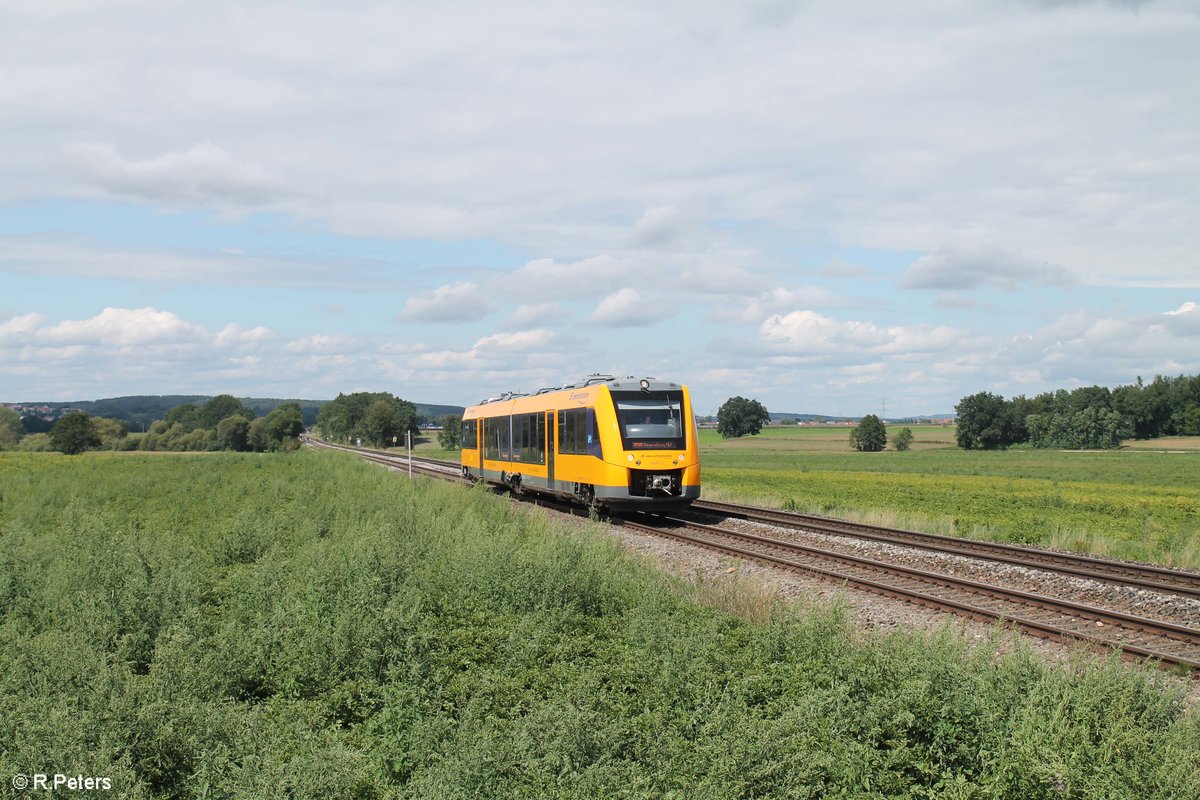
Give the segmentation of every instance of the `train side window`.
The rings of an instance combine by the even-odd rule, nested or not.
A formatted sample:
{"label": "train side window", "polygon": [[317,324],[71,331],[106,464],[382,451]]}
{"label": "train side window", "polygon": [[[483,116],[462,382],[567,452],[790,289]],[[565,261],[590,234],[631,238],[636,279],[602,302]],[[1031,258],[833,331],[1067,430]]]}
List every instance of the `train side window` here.
{"label": "train side window", "polygon": [[575,429],[574,425],[575,421],[574,410],[559,410],[558,414],[559,420],[559,454],[573,454],[575,451]]}
{"label": "train side window", "polygon": [[462,430],[461,443],[462,449],[475,449],[477,446],[476,429],[476,420],[464,420],[462,423]]}
{"label": "train side window", "polygon": [[492,460],[498,460],[500,457],[500,430],[499,419],[495,418],[491,418],[483,420],[483,431],[485,450],[485,458]]}
{"label": "train side window", "polygon": [[545,441],[545,426],[543,414],[538,413],[530,415],[532,435],[531,446],[531,462],[544,465],[546,448]]}

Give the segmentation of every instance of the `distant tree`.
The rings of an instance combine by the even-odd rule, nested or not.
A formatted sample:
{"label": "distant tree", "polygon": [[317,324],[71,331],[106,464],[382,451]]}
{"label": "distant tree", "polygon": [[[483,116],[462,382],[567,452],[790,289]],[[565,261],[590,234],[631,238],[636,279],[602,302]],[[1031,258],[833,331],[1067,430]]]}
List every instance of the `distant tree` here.
{"label": "distant tree", "polygon": [[1031,415],[1027,420],[1031,443],[1039,448],[1082,449],[1112,449],[1120,446],[1122,440],[1132,434],[1127,419],[1117,412],[1099,407],[1087,407],[1075,412],[1048,413]]}
{"label": "distant tree", "polygon": [[258,452],[264,452],[270,449],[270,443],[266,431],[267,417],[260,417],[250,422],[247,434],[247,447],[251,450]]}
{"label": "distant tree", "polygon": [[196,423],[198,427],[215,430],[220,421],[228,417],[238,415],[248,420],[252,419],[256,416],[253,411],[245,407],[241,401],[229,394],[224,394],[213,397],[196,411]]}
{"label": "distant tree", "polygon": [[23,452],[48,452],[54,449],[48,433],[37,432],[39,433],[31,433],[23,437],[17,446],[17,450]]}
{"label": "distant tree", "polygon": [[852,445],[856,450],[866,452],[878,452],[885,449],[887,442],[887,434],[885,425],[876,415],[870,414],[863,417],[858,424],[850,431],[850,440]]}
{"label": "distant tree", "polygon": [[462,419],[460,415],[445,415],[441,421],[441,429],[438,434],[438,442],[442,450],[451,451],[461,449]]}
{"label": "distant tree", "polygon": [[1200,435],[1200,405],[1193,404],[1186,407],[1183,411],[1179,413],[1179,417],[1176,423],[1176,432],[1181,435]]}
{"label": "distant tree", "polygon": [[127,429],[125,421],[102,417],[92,417],[91,422],[99,440],[99,446],[105,449],[114,450],[122,449],[122,445],[127,436]]}
{"label": "distant tree", "polygon": [[216,428],[217,445],[221,450],[243,451],[247,449],[249,428],[251,423],[246,417],[239,414],[234,414],[219,421]]}
{"label": "distant tree", "polygon": [[15,410],[0,406],[0,450],[14,449],[27,432],[22,422],[21,417]]}
{"label": "distant tree", "polygon": [[50,439],[53,449],[69,455],[79,454],[89,449],[100,445],[100,440],[89,416],[82,412],[72,412],[59,419],[53,427],[50,433]]}
{"label": "distant tree", "polygon": [[264,419],[264,433],[268,443],[268,449],[273,450],[289,449],[304,430],[303,413],[299,405],[295,403],[285,403],[272,410]]}
{"label": "distant tree", "polygon": [[761,430],[762,426],[770,421],[769,412],[759,401],[736,396],[727,400],[718,410],[718,431],[723,438],[736,438],[745,435],[757,435]]}
{"label": "distant tree", "polygon": [[912,430],[907,427],[903,427],[893,438],[893,445],[896,451],[904,452],[910,449],[914,436]]}
{"label": "distant tree", "polygon": [[962,399],[955,407],[958,419],[956,438],[959,446],[965,449],[996,449],[1005,448],[1019,440],[1019,431],[1013,408],[999,395],[986,392],[981,392]]}
{"label": "distant tree", "polygon": [[182,442],[188,432],[183,424],[179,422],[175,422],[164,432],[158,437],[156,449],[162,450],[175,451],[184,449]]}
{"label": "distant tree", "polygon": [[167,411],[164,420],[168,429],[177,424],[182,427],[184,434],[193,430],[199,425],[198,419],[199,409],[192,403],[185,403],[174,407]]}
{"label": "distant tree", "polygon": [[[324,437],[331,440],[341,440],[359,438],[378,445],[390,444],[392,436],[401,437],[405,431],[417,432],[417,413],[414,405],[388,393],[357,392],[348,395],[342,394],[322,406],[317,418],[317,426]],[[382,402],[388,404],[391,410],[375,405]],[[373,408],[369,421],[368,410]]]}
{"label": "distant tree", "polygon": [[183,435],[176,443],[176,449],[183,451],[203,451],[209,449],[209,437],[211,432],[201,428],[197,428]]}
{"label": "distant tree", "polygon": [[385,399],[379,399],[369,405],[356,429],[359,435],[368,444],[385,447],[403,440],[407,427],[405,418],[396,404]]}

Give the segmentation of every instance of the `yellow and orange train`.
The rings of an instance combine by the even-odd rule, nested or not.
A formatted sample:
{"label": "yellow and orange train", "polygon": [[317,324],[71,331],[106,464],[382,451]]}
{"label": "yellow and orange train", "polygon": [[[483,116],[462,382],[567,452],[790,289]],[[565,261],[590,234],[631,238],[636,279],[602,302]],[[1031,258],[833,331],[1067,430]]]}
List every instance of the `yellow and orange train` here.
{"label": "yellow and orange train", "polygon": [[607,510],[660,510],[687,506],[700,497],[700,464],[696,428],[688,388],[681,384],[648,378],[593,375],[576,384],[525,395],[506,394],[464,409],[461,462],[464,475],[518,491],[532,491],[570,499]]}

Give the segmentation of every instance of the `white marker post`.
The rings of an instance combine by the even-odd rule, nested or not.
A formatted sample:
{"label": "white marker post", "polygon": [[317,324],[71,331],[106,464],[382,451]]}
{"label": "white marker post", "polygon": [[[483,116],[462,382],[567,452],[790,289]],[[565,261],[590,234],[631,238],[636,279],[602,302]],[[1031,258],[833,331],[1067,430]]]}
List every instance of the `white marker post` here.
{"label": "white marker post", "polygon": [[408,454],[408,474],[411,479],[412,473],[412,452],[411,431],[406,431],[406,439]]}

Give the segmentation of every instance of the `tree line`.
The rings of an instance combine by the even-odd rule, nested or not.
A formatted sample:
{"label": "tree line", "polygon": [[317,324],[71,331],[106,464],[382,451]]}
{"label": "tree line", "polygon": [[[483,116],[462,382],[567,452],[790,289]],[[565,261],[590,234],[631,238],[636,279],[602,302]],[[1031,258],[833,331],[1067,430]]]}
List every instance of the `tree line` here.
{"label": "tree line", "polygon": [[359,441],[372,446],[383,447],[403,444],[406,433],[417,433],[419,418],[414,404],[389,393],[356,392],[349,394],[341,394],[321,407],[317,417],[316,425],[321,435],[329,441],[353,443]]}
{"label": "tree line", "polygon": [[1110,389],[1099,386],[1081,387],[1071,391],[1061,389],[1028,398],[1022,395],[1007,399],[994,393],[980,392],[963,398],[955,407],[958,418],[957,444],[964,449],[1000,449],[1021,443],[1038,448],[1071,449],[1108,449],[1117,447],[1126,438],[1148,439],[1174,435],[1200,435],[1200,376],[1156,377],[1147,385],[1139,376],[1135,383]]}
{"label": "tree line", "polygon": [[27,433],[19,415],[10,409],[0,409],[0,448],[28,451],[57,451],[74,455],[88,450],[193,451],[212,451],[223,450],[269,452],[294,449],[304,428],[302,411],[298,403],[284,403],[260,418],[231,394],[215,396],[203,404],[183,403],[168,410],[163,419],[154,421],[142,437],[130,437],[124,421],[91,415],[81,411],[71,412],[58,419],[49,432]]}

